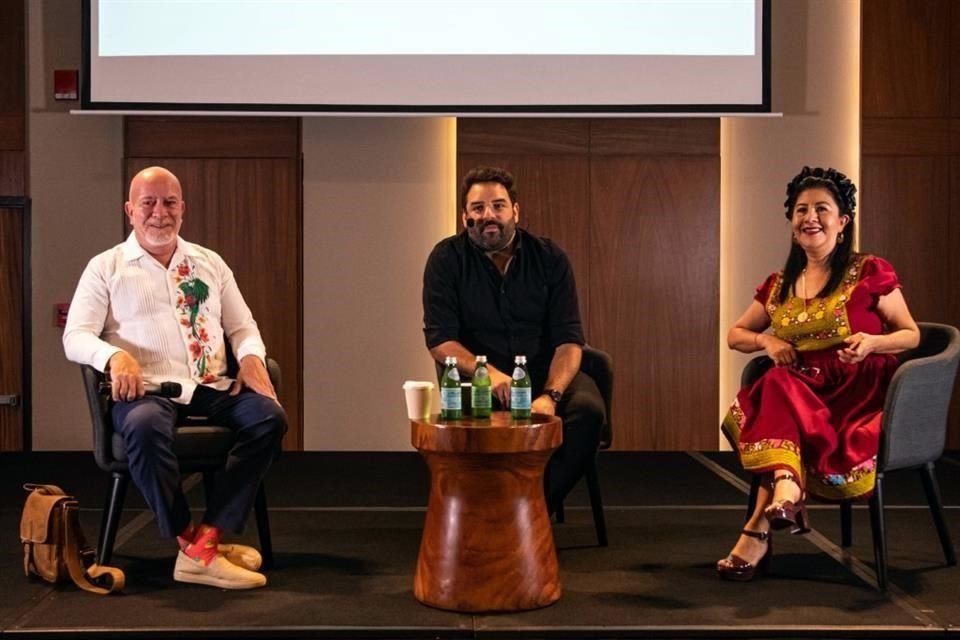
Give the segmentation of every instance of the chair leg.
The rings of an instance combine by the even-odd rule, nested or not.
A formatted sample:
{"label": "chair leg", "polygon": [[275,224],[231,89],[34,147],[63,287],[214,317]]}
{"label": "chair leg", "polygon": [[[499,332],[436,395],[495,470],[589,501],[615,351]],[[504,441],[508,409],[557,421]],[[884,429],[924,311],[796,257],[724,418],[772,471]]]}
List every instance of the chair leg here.
{"label": "chair leg", "polygon": [[841,527],[841,546],[845,548],[852,546],[852,502],[849,500],[845,500],[840,503]]}
{"label": "chair leg", "polygon": [[129,479],[125,473],[113,472],[108,499],[102,517],[97,552],[97,562],[101,565],[106,565],[110,562],[122,511]]}
{"label": "chair leg", "polygon": [[870,500],[870,513],[874,547],[877,582],[878,588],[882,591],[886,591],[887,577],[887,556],[882,489],[883,474],[878,472],[873,494]]}
{"label": "chair leg", "polygon": [[934,471],[934,462],[929,462],[919,469],[932,516],[936,527],[947,565],[952,566],[957,564],[955,552],[945,520],[939,486]]}
{"label": "chair leg", "polygon": [[598,545],[602,547],[608,546],[607,532],[597,469],[595,458],[588,467],[585,474],[593,517],[597,534]]}
{"label": "chair leg", "polygon": [[215,471],[202,471],[202,480],[203,482],[205,499],[208,505],[213,492],[216,476]]}
{"label": "chair leg", "polygon": [[565,517],[564,504],[562,500],[556,509],[555,514],[556,523],[561,524],[565,523]]}
{"label": "chair leg", "polygon": [[752,477],[750,491],[748,499],[746,516],[745,518],[745,522],[750,520],[756,508],[757,501],[762,480],[762,476],[759,474],[753,474]]}
{"label": "chair leg", "polygon": [[265,489],[265,483],[261,481],[255,500],[255,515],[260,542],[260,550],[263,561],[263,567],[267,568],[271,567],[273,563],[272,542],[268,510]]}

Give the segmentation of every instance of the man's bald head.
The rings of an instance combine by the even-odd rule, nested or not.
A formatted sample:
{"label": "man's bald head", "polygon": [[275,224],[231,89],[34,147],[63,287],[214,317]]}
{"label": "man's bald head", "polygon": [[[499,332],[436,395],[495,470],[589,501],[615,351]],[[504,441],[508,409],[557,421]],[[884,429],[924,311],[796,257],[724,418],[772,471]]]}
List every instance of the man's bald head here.
{"label": "man's bald head", "polygon": [[125,210],[138,242],[144,250],[166,266],[177,248],[177,240],[186,206],[182,196],[182,188],[178,179],[173,173],[163,167],[155,166],[144,169],[136,174],[130,182],[129,199],[125,204]]}
{"label": "man's bald head", "polygon": [[134,190],[138,188],[144,183],[160,182],[167,181],[174,186],[176,191],[182,200],[182,188],[179,180],[176,175],[164,167],[158,166],[153,166],[144,169],[138,172],[131,181],[128,195],[129,201],[134,201]]}

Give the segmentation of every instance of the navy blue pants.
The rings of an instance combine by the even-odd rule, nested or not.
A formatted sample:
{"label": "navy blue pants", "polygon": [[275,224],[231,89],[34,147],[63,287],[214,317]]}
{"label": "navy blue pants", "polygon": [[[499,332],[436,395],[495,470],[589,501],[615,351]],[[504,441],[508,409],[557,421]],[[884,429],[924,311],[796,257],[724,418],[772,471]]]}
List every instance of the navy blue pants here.
{"label": "navy blue pants", "polygon": [[211,495],[207,495],[207,507],[202,522],[232,533],[241,533],[254,503],[259,485],[270,464],[278,456],[287,421],[283,408],[271,399],[246,388],[236,396],[204,386],[198,386],[189,405],[182,405],[165,398],[149,396],[130,402],[118,402],[113,405],[111,415],[115,431],[123,437],[127,451],[130,475],[154,514],[162,534],[170,538],[182,532],[192,520],[181,485],[181,473],[173,445],[176,425],[184,423],[186,416],[208,416],[210,423],[236,430],[236,442],[228,454],[224,468],[216,474]]}

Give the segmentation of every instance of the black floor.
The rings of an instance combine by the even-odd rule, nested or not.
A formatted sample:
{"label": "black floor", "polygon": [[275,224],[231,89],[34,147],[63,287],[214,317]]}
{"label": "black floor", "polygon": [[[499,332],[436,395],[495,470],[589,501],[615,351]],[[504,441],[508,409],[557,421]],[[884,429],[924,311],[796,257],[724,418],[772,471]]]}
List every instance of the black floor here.
{"label": "black floor", "polygon": [[[160,538],[136,491],[131,491],[113,563],[127,571],[126,593],[102,598],[67,586],[54,588],[23,576],[20,551],[15,541],[25,482],[57,483],[80,499],[86,535],[95,538],[107,481],[88,453],[0,455],[0,531],[8,531],[0,556],[0,636],[61,637],[272,637],[461,638],[480,637],[811,638],[960,637],[960,570],[945,565],[917,476],[909,471],[887,477],[890,590],[883,595],[873,587],[873,555],[867,509],[854,509],[854,547],[839,550],[839,510],[816,504],[811,512],[815,533],[804,537],[777,536],[771,574],[746,585],[718,581],[712,565],[735,540],[745,501],[742,478],[732,454],[601,453],[600,468],[611,546],[598,548],[585,492],[579,487],[568,501],[567,523],[555,526],[564,596],[553,606],[533,612],[476,616],[439,611],[419,604],[412,596],[412,583],[429,481],[425,466],[416,453],[309,453],[284,455],[267,479],[276,560],[265,589],[239,593],[176,583],[171,578],[174,554],[170,542]],[[937,466],[951,531],[960,537],[960,456],[949,455]],[[199,485],[189,493],[193,504],[203,505]],[[254,543],[257,534],[252,524],[243,539]]]}

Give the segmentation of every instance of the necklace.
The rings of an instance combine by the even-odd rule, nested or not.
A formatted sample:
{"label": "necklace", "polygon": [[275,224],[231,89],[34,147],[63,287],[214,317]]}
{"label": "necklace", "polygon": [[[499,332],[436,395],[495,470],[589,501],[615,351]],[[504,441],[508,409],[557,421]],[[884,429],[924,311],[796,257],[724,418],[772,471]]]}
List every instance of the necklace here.
{"label": "necklace", "polygon": [[803,290],[802,298],[803,304],[803,311],[798,314],[797,319],[800,322],[806,322],[809,317],[807,309],[807,287],[805,274],[807,269],[803,269],[801,273],[801,278]]}

